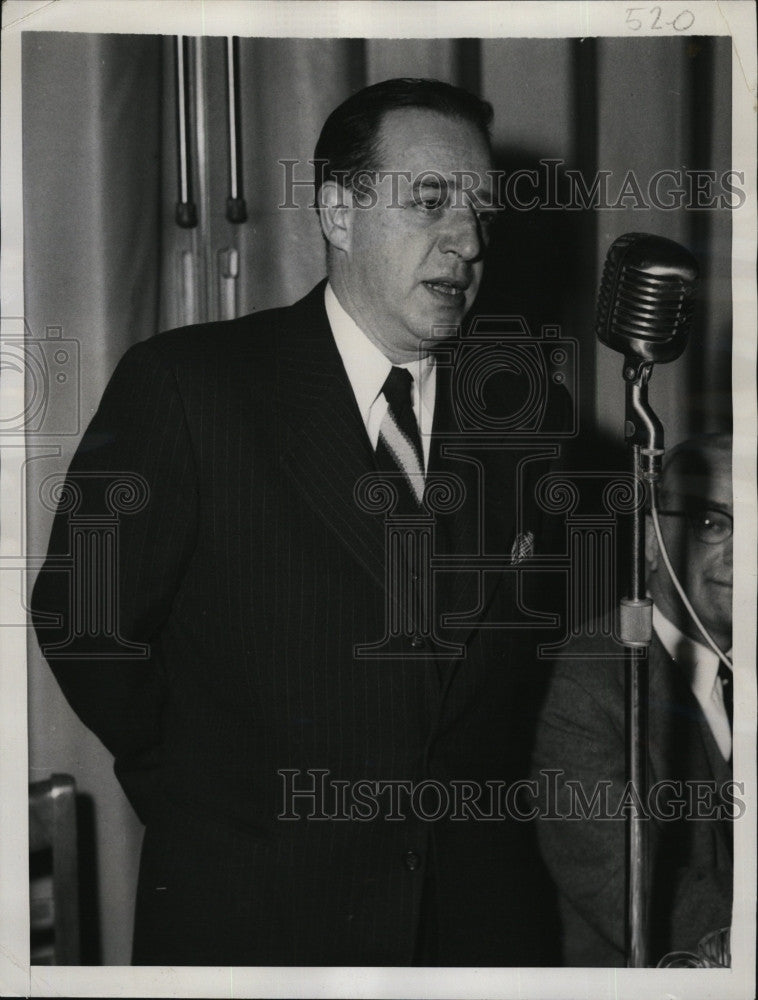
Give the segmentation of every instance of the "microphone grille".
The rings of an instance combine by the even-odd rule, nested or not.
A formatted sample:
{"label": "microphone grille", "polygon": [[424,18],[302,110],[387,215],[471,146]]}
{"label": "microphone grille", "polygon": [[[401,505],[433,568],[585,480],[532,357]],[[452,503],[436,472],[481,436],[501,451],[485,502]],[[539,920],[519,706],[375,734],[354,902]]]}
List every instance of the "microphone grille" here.
{"label": "microphone grille", "polygon": [[684,247],[663,237],[640,233],[628,233],[618,238],[609,249],[599,290],[596,330],[600,341],[626,355],[634,355],[650,361],[671,361],[678,357],[684,349],[692,321],[698,273],[697,261]]}

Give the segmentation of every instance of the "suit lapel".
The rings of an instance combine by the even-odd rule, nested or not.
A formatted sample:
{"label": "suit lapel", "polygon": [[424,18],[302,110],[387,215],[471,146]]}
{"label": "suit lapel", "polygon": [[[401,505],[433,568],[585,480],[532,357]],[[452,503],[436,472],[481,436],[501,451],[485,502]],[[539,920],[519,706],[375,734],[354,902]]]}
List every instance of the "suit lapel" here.
{"label": "suit lapel", "polygon": [[[668,654],[655,633],[650,656],[650,686],[649,695],[651,726],[650,746],[654,772],[658,778],[673,778],[714,781],[719,789],[732,777],[731,766],[723,757],[687,678],[680,667]],[[714,827],[726,850],[730,851],[728,826],[722,823]]]}
{"label": "suit lapel", "polygon": [[370,513],[362,509],[355,497],[356,486],[362,477],[375,470],[372,450],[351,388],[329,326],[323,300],[325,281],[288,311],[282,329],[277,395],[283,402],[286,429],[281,463],[296,483],[305,499],[331,529],[342,544],[379,584],[384,585],[384,534],[383,515]]}
{"label": "suit lapel", "polygon": [[[716,780],[719,784],[731,778],[731,767],[721,753],[708,723],[685,675],[675,661],[671,659],[655,634],[653,646],[650,699],[652,705],[661,706],[670,713],[671,721],[666,747],[666,753],[672,765],[691,769],[693,760],[697,765],[697,776]],[[675,773],[687,773],[678,769]]]}
{"label": "suit lapel", "polygon": [[655,765],[656,770],[664,777],[686,775],[692,772],[698,777],[707,778],[714,776],[713,761],[708,753],[701,722],[709,728],[682,668],[668,654],[655,632],[650,657],[649,699],[651,726],[651,745],[655,747],[659,758]]}
{"label": "suit lapel", "polygon": [[509,540],[515,532],[517,455],[497,442],[477,435],[462,433],[455,413],[453,391],[453,374],[448,367],[438,366],[434,427],[430,452],[428,484],[433,485],[436,476],[453,476],[462,490],[462,502],[450,513],[437,516],[436,551],[446,568],[439,575],[437,617],[444,639],[464,645],[491,601],[495,589],[503,580],[502,572],[482,572],[482,557],[486,555],[503,557],[509,550]]}
{"label": "suit lapel", "polygon": [[[446,477],[452,477],[461,490],[461,504],[449,513],[437,513],[435,520],[435,555],[443,560],[446,567],[435,574],[435,619],[446,639],[451,639],[449,619],[476,604],[477,590],[475,575],[467,571],[461,560],[476,551],[476,519],[479,490],[478,471],[474,465],[460,459],[455,446],[457,425],[454,414],[450,389],[451,373],[448,368],[438,367],[434,419],[426,488],[431,492],[436,480],[442,485]],[[454,642],[463,643],[465,639],[460,626],[453,626]]]}
{"label": "suit lapel", "polygon": [[[283,313],[280,337],[277,396],[282,402],[285,431],[282,446],[282,464],[305,498],[343,545],[381,586],[385,587],[385,512],[369,513],[355,499],[356,486],[365,475],[376,471],[374,456],[357,404],[329,326],[323,300],[325,282],[320,284],[307,296]],[[474,435],[462,434],[454,411],[451,368],[438,365],[434,419],[427,482],[432,485],[436,476],[453,475],[460,485],[463,500],[454,511],[436,515],[434,555],[443,561],[445,568],[434,573],[435,609],[440,638],[464,646],[503,578],[503,572],[482,573],[480,562],[481,553],[502,556],[507,553],[516,529],[518,453]]]}
{"label": "suit lapel", "polygon": [[698,705],[700,735],[713,777],[720,787],[732,778],[732,771],[731,764],[725,760],[717,744],[712,731],[702,711]]}

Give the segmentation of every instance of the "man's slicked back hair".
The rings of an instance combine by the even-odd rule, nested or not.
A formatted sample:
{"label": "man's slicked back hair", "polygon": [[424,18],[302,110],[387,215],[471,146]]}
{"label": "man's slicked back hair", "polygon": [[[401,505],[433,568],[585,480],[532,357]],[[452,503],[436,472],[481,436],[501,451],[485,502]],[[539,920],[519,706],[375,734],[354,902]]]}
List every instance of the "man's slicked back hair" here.
{"label": "man's slicked back hair", "polygon": [[407,108],[425,109],[468,122],[480,132],[487,146],[491,150],[490,128],[493,117],[492,105],[466,90],[438,80],[415,78],[397,78],[383,81],[365,88],[352,95],[332,112],[324,124],[314,152],[316,196],[325,180],[335,180],[349,189],[357,173],[379,169],[381,126],[385,115],[390,111]]}

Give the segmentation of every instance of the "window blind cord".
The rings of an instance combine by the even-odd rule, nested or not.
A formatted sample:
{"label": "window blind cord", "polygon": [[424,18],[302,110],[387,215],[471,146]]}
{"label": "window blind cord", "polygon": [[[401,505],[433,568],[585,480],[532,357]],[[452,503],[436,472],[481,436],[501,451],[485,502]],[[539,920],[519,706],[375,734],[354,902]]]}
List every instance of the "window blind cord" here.
{"label": "window blind cord", "polygon": [[239,38],[235,36],[226,38],[226,78],[229,170],[229,193],[226,205],[226,217],[229,222],[237,224],[247,221],[247,208],[243,193],[242,177],[243,171],[240,120],[240,83]]}
{"label": "window blind cord", "polygon": [[176,36],[174,40],[175,62],[176,105],[178,190],[179,196],[175,215],[176,223],[182,228],[194,228],[197,224],[197,209],[193,199],[190,138],[191,131],[189,81],[187,69],[189,50],[189,39],[185,36]]}

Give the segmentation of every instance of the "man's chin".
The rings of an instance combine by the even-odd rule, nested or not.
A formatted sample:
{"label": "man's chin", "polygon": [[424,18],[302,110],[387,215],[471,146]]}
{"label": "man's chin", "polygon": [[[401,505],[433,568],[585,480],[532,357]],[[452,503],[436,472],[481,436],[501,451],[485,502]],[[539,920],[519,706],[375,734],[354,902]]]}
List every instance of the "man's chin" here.
{"label": "man's chin", "polygon": [[427,317],[428,324],[422,334],[419,328],[418,343],[419,347],[425,353],[436,344],[440,343],[460,335],[461,321],[454,321],[449,318],[441,317]]}
{"label": "man's chin", "polygon": [[423,339],[445,339],[458,334],[462,325],[468,309],[438,307],[427,312],[424,319],[428,332]]}

